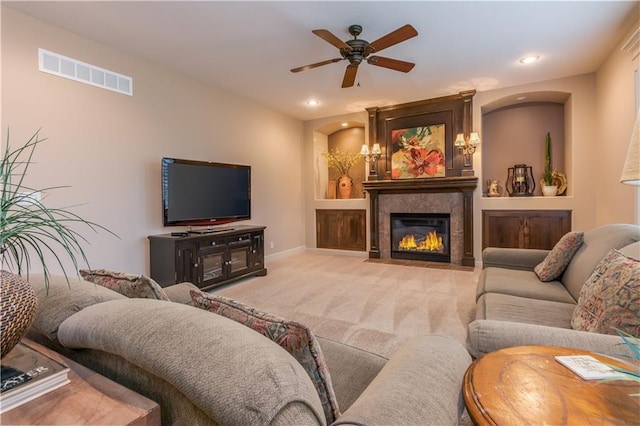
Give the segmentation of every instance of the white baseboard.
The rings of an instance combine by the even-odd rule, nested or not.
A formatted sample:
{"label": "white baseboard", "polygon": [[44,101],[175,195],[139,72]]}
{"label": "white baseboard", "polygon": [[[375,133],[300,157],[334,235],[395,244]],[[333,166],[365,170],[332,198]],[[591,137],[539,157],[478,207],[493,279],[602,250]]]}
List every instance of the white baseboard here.
{"label": "white baseboard", "polygon": [[269,255],[265,256],[265,262],[274,261],[290,257],[297,254],[304,253],[305,251],[305,246],[300,246],[292,249],[287,250]]}

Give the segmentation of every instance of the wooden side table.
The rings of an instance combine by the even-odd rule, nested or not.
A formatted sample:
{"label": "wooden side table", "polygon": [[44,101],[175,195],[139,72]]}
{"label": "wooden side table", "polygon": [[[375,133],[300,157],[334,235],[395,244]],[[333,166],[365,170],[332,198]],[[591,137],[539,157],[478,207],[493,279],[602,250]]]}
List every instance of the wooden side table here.
{"label": "wooden side table", "polygon": [[629,395],[640,392],[639,382],[617,380],[604,383],[595,380],[585,381],[553,358],[558,355],[590,355],[605,362],[612,362],[609,358],[581,350],[546,346],[523,346],[499,350],[488,354],[476,360],[468,369],[464,377],[463,392],[468,412],[476,425],[569,425],[640,424],[640,398]]}
{"label": "wooden side table", "polygon": [[2,414],[0,420],[1,425],[122,425],[151,426],[160,425],[160,408],[157,403],[45,347],[24,338],[22,342],[56,360],[70,366],[69,383],[44,395]]}

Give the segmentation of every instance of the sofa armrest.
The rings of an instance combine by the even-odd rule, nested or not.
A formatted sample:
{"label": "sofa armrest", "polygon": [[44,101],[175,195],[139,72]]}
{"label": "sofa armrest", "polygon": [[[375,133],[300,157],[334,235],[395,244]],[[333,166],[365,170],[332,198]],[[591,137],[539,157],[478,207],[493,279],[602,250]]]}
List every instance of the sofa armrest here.
{"label": "sofa armrest", "polygon": [[189,282],[182,282],[163,288],[163,290],[170,301],[183,304],[192,305],[192,300],[190,294],[190,290],[199,290],[199,288],[193,284]]}
{"label": "sofa armrest", "polygon": [[430,335],[417,337],[406,343],[395,353],[358,399],[337,420],[334,425],[355,424],[359,425],[424,424],[452,425],[458,423],[464,408],[462,393],[463,376],[471,362],[471,358],[463,346],[450,337]]}
{"label": "sofa armrest", "polygon": [[483,250],[482,255],[483,268],[490,267],[495,267],[511,269],[526,270],[533,270],[535,266],[544,260],[550,250],[532,249],[504,248],[488,247]]}
{"label": "sofa armrest", "polygon": [[503,348],[527,345],[541,345],[565,347],[585,350],[612,356],[632,356],[631,352],[618,335],[611,335],[531,324],[504,321],[488,320],[476,320],[469,324],[467,348],[473,357],[478,357]]}

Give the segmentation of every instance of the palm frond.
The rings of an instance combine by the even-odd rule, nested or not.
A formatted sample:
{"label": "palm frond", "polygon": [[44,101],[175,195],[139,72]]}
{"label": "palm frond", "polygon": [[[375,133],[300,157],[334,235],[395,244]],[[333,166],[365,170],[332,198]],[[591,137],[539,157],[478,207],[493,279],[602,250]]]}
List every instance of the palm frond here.
{"label": "palm frond", "polygon": [[64,260],[71,261],[76,273],[81,263],[90,268],[83,246],[89,241],[73,227],[81,226],[96,233],[104,231],[117,237],[113,232],[98,224],[84,219],[68,209],[78,206],[59,208],[49,208],[38,198],[33,195],[69,187],[65,186],[54,186],[38,189],[25,185],[25,178],[30,167],[33,163],[35,148],[47,139],[40,137],[39,130],[22,146],[13,150],[9,143],[9,131],[7,131],[7,142],[0,164],[0,249],[2,253],[2,265],[7,264],[19,274],[26,273],[27,277],[34,263],[38,263],[42,269],[47,290],[51,273],[47,260],[52,258],[68,279],[68,275]]}

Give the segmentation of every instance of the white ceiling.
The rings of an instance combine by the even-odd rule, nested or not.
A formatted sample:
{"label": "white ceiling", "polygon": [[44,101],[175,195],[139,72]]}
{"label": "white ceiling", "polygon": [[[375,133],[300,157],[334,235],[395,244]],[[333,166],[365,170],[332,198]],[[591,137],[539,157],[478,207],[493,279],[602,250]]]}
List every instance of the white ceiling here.
{"label": "white ceiling", "polygon": [[[629,29],[637,1],[530,1],[413,1],[409,2],[363,1],[256,1],[135,1],[109,2],[75,1],[11,2],[3,1],[5,5],[131,54],[165,66],[302,120],[307,120],[361,111],[367,107],[414,101],[452,94],[469,89],[481,91],[568,76],[594,72]],[[405,24],[414,25],[419,36],[383,50],[380,55],[416,63],[415,68],[407,74],[363,63],[359,68],[356,86],[346,89],[340,87],[347,62],[343,61],[295,74],[289,69],[341,56],[336,48],[310,32],[314,29],[327,29],[344,41],[351,38],[346,29],[352,24],[363,25],[362,39],[373,41]],[[518,60],[528,54],[540,55],[541,60],[532,65],[521,65]],[[313,109],[305,105],[305,99],[317,98],[321,104]]]}

